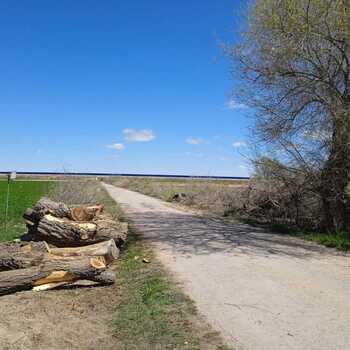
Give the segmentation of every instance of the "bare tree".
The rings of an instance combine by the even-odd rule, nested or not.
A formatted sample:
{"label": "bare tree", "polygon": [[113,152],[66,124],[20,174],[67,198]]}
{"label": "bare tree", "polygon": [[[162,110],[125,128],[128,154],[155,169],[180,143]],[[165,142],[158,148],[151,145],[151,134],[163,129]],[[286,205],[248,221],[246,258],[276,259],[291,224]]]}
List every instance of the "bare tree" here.
{"label": "bare tree", "polygon": [[290,169],[307,173],[309,180],[313,181],[322,203],[322,226],[328,230],[343,230],[350,227],[350,200],[347,195],[347,189],[350,179],[350,93],[349,89],[350,75],[350,0],[256,0],[250,9],[249,25],[240,45],[234,47],[229,50],[235,64],[233,71],[238,70],[245,83],[238,95],[257,111],[254,136],[266,145],[274,152],[274,157]]}

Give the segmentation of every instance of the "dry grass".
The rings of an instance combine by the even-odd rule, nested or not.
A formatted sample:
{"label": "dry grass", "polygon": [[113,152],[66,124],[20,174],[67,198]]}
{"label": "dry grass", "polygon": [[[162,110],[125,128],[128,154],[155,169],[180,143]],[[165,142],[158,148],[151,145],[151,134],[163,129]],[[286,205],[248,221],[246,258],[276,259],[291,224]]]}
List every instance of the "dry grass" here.
{"label": "dry grass", "polygon": [[[230,212],[233,203],[237,201],[241,189],[247,185],[247,181],[235,181],[201,180],[183,180],[177,179],[173,180],[165,179],[133,178],[124,177],[112,179],[109,182],[117,186],[140,192],[144,194],[159,198],[165,201],[171,202],[173,201],[197,209],[203,210],[215,215],[223,216]],[[179,199],[173,197],[177,194],[184,194],[183,198]]]}
{"label": "dry grass", "polygon": [[102,190],[97,181],[86,179],[80,179],[68,178],[63,181],[57,182],[54,191],[51,192],[50,197],[54,200],[68,204],[83,204],[92,203],[97,200],[98,193]]}

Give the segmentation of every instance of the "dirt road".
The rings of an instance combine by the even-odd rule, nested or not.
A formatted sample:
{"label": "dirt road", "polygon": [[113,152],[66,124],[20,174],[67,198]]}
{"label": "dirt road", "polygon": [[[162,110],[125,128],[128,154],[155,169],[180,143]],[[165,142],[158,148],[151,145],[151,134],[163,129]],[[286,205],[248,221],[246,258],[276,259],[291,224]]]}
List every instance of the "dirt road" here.
{"label": "dirt road", "polygon": [[138,229],[156,248],[159,258],[183,285],[185,292],[195,301],[200,312],[206,317],[213,327],[221,332],[225,340],[236,349],[253,350],[331,350],[350,349],[350,302],[350,257],[298,239],[265,232],[247,225],[226,223],[218,219],[209,218],[176,209],[157,199],[109,185],[105,185],[111,196],[121,204]]}

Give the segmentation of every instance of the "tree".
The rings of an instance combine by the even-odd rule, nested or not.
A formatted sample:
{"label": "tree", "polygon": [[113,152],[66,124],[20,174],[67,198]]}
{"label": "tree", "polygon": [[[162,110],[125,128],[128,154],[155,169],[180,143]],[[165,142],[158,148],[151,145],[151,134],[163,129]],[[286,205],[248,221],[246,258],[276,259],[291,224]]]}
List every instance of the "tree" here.
{"label": "tree", "polygon": [[344,230],[350,228],[350,201],[346,191],[350,180],[350,7],[350,0],[256,0],[250,11],[248,30],[243,34],[241,44],[230,49],[230,54],[236,64],[244,85],[238,93],[239,97],[256,110],[254,133],[255,138],[274,151],[274,157],[294,171],[300,171],[307,173],[321,199],[322,207],[322,227],[330,231]]}

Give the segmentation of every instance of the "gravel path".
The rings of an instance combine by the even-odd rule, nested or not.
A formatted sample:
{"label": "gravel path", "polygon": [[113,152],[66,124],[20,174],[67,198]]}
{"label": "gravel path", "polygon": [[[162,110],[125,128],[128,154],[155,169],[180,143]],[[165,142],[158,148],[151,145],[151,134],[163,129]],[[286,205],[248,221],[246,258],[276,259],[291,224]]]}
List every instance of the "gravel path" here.
{"label": "gravel path", "polygon": [[294,238],[270,233],[247,225],[226,223],[221,220],[210,218],[176,209],[161,201],[141,194],[109,185],[105,185],[111,196],[122,205],[129,218],[133,220],[139,231],[155,246],[159,257],[168,269],[175,274],[183,286],[185,291],[196,303],[199,310],[222,335],[226,341],[236,349],[251,350],[331,350],[350,349],[350,258],[326,248]]}

